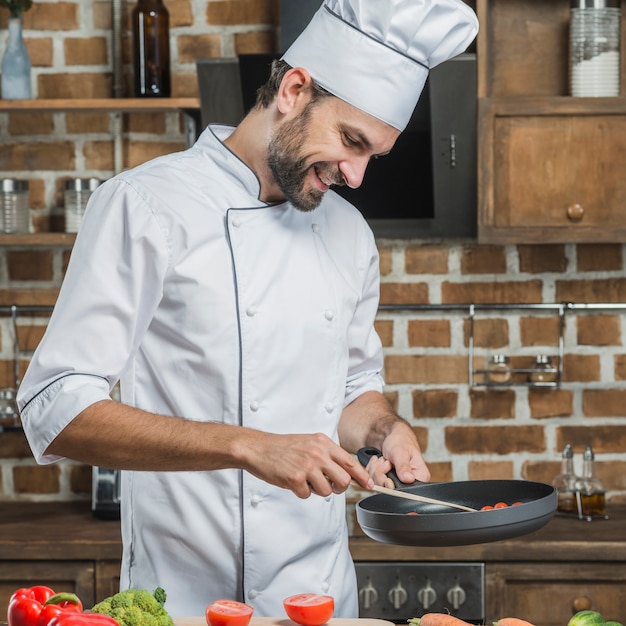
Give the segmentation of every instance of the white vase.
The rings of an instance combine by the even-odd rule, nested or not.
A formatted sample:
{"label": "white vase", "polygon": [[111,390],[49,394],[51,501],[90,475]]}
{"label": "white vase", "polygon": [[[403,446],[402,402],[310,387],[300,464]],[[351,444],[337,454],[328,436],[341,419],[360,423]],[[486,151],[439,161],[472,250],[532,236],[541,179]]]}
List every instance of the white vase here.
{"label": "white vase", "polygon": [[32,98],[31,85],[31,62],[22,37],[22,18],[10,18],[8,24],[8,31],[9,35],[6,49],[2,59],[1,70],[2,74],[1,79],[2,99],[28,99]]}

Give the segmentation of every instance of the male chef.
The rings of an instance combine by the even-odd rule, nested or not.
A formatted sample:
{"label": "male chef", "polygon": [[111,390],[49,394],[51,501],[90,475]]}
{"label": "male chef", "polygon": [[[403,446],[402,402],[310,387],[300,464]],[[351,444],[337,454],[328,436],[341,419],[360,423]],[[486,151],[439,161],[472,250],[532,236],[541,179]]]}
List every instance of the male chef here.
{"label": "male chef", "polygon": [[[374,329],[379,293],[378,251],[371,230],[355,208],[329,189],[332,185],[360,186],[368,161],[387,154],[408,122],[431,67],[464,50],[478,31],[474,13],[460,0],[327,0],[277,65],[257,104],[236,129],[210,124],[191,149],[153,160],[101,184],[88,205],[53,315],[21,385],[18,399],[25,431],[36,460],[43,464],[67,458],[122,471],[122,588],[166,589],[167,608],[172,615],[202,615],[207,604],[221,598],[248,602],[259,616],[283,616],[282,599],[303,591],[334,596],[336,617],[358,616],[355,572],[349,552],[344,493],[352,481],[370,489],[393,465],[404,482],[430,479],[412,428],[394,412],[383,396],[381,343]],[[362,445],[380,448],[383,455],[366,471],[353,456]],[[122,400],[114,401],[109,394],[119,380]]]}

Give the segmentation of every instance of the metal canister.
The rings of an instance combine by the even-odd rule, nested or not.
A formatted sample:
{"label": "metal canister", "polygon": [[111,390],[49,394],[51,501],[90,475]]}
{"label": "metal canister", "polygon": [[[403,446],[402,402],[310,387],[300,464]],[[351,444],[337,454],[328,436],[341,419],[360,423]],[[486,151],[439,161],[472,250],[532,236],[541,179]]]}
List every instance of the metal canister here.
{"label": "metal canister", "polygon": [[78,232],[89,198],[93,192],[102,182],[96,178],[78,178],[66,180],[64,197],[65,205],[65,232],[74,233]]}
{"label": "metal canister", "polygon": [[29,185],[27,180],[21,180],[8,178],[0,180],[0,231],[7,233],[25,233],[29,232]]}

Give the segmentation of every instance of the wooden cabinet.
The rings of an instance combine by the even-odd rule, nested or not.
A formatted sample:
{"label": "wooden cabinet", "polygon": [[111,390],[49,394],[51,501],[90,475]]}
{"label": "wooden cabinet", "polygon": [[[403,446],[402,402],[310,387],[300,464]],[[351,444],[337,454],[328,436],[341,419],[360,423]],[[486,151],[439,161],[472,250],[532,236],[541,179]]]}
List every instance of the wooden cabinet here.
{"label": "wooden cabinet", "polygon": [[626,603],[626,571],[623,565],[609,562],[599,563],[582,562],[552,563],[521,562],[517,563],[488,563],[486,567],[486,583],[487,615],[496,618],[504,616],[519,616],[537,626],[564,626],[576,611],[588,609],[599,611],[606,619],[623,620]]}
{"label": "wooden cabinet", "polygon": [[[626,201],[626,177],[622,171],[626,152],[626,98],[574,98],[568,96],[568,60],[569,0],[561,0],[545,3],[528,0],[479,0],[477,8],[481,24],[478,44],[479,146],[479,193],[478,238],[485,243],[626,242],[626,227],[623,218]],[[626,30],[625,9],[622,5],[622,31]],[[622,74],[622,95],[625,81]]]}

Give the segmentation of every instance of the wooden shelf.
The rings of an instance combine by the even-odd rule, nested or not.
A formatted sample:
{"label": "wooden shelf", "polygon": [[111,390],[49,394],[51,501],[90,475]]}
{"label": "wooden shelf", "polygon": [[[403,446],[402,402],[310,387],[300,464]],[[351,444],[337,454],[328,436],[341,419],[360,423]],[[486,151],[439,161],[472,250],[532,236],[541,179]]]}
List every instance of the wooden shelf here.
{"label": "wooden shelf", "polygon": [[151,112],[200,109],[200,103],[198,98],[188,97],[190,98],[105,98],[83,99],[39,99],[17,100],[0,100],[0,112],[21,112],[44,111],[52,112],[73,111],[130,112]]}
{"label": "wooden shelf", "polygon": [[62,245],[73,246],[77,234],[71,233],[49,232],[43,232],[41,233],[24,233],[8,234],[0,233],[0,246],[57,246]]}

